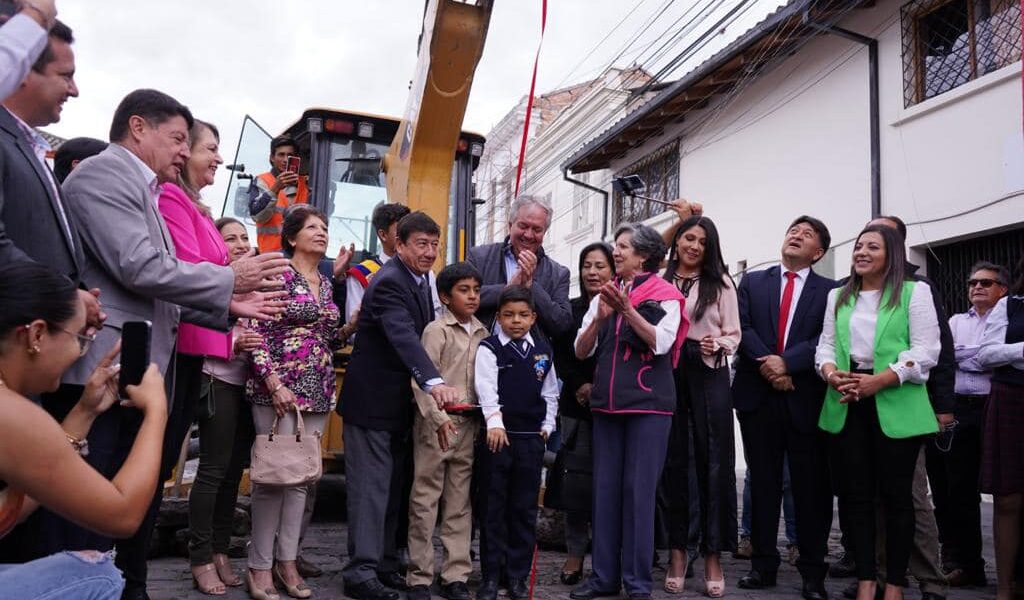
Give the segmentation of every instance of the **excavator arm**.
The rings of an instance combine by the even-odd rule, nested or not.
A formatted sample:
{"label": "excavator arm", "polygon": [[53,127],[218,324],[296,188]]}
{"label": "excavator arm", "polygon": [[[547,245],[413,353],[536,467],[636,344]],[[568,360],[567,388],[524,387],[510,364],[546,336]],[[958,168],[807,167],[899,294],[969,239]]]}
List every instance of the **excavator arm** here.
{"label": "excavator arm", "polygon": [[492,0],[427,0],[418,54],[418,61],[402,122],[382,165],[386,175],[386,185],[390,201],[407,204],[412,210],[421,210],[427,213],[440,225],[442,233],[439,255],[444,258],[449,210],[449,194],[454,157],[476,67],[483,51],[492,8]]}

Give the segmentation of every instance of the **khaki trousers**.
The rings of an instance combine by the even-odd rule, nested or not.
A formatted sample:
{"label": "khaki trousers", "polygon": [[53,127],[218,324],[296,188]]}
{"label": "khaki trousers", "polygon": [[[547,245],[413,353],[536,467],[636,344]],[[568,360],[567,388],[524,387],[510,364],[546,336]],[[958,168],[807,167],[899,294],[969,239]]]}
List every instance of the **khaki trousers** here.
{"label": "khaki trousers", "polygon": [[410,585],[431,585],[434,577],[435,554],[432,540],[440,502],[442,515],[440,536],[444,552],[441,580],[443,584],[467,581],[472,570],[470,554],[472,520],[470,494],[475,439],[480,426],[476,416],[449,415],[457,430],[457,436],[449,440],[449,450],[441,452],[434,427],[417,413],[413,425],[414,478],[409,508],[409,563],[406,582]]}

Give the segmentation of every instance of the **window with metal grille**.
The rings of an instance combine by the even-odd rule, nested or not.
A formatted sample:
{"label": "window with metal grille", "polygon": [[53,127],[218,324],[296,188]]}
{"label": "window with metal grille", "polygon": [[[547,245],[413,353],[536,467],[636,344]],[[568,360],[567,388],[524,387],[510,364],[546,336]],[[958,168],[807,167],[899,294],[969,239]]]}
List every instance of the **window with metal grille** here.
{"label": "window with metal grille", "polygon": [[[589,213],[590,195],[590,190],[579,185],[576,185],[573,191],[572,232],[578,231],[590,223]],[[579,181],[585,183],[589,183],[590,177],[590,172],[585,172],[578,176]]]}
{"label": "window with metal grille", "polygon": [[970,269],[977,262],[983,260],[1006,266],[1012,274],[1024,248],[1024,229],[1016,229],[966,240],[932,248],[928,256],[928,276],[941,296],[948,315],[964,312],[970,307],[968,296],[967,281],[971,275]]}
{"label": "window with metal grille", "polygon": [[[616,173],[613,177],[623,177],[629,175],[639,175],[646,185],[643,195],[663,201],[675,200],[679,196],[680,174],[680,164],[678,144],[677,140],[657,150],[636,163]],[[613,215],[615,223],[643,221],[664,211],[666,207],[656,202],[625,196],[615,191],[613,201]]]}
{"label": "window with metal grille", "polygon": [[903,47],[905,108],[941,94],[1021,59],[1021,8],[1018,0],[915,0],[903,6],[901,14]]}

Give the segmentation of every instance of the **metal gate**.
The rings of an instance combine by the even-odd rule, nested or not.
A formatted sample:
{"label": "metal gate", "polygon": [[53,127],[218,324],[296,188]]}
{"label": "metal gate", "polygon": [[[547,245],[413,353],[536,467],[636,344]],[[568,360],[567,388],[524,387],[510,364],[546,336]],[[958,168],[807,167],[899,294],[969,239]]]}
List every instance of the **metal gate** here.
{"label": "metal gate", "polygon": [[965,312],[970,306],[968,298],[966,282],[970,275],[970,268],[978,261],[985,260],[1005,266],[1013,273],[1015,267],[1024,252],[1024,229],[1017,229],[961,241],[941,246],[932,247],[928,255],[928,275],[942,296],[947,315]]}

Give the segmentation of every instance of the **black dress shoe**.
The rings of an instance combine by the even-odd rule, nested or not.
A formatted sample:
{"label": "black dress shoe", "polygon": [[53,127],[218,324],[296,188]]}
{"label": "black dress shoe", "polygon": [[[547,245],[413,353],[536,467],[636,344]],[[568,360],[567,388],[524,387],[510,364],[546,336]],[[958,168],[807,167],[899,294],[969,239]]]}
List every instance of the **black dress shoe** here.
{"label": "black dress shoe", "polygon": [[983,587],[987,586],[987,578],[983,568],[979,569],[967,569],[955,567],[948,570],[945,574],[949,586],[954,587],[965,587],[970,586]]}
{"label": "black dress shoe", "polygon": [[385,587],[381,582],[376,579],[372,579],[359,583],[345,583],[344,588],[344,595],[357,600],[398,600],[399,594],[392,590]]}
{"label": "black dress shoe", "polygon": [[440,589],[441,596],[449,600],[470,600],[471,596],[466,583],[457,581],[447,584],[443,584]]}
{"label": "black dress shoe", "polygon": [[839,560],[832,564],[829,569],[829,575],[834,578],[845,578],[854,576],[855,572],[855,566],[852,555],[845,551],[840,557]]}
{"label": "black dress shoe", "polygon": [[509,578],[509,584],[507,589],[508,597],[514,600],[525,600],[529,595],[529,591],[526,578]]}
{"label": "black dress shoe", "polygon": [[431,593],[429,587],[425,585],[414,585],[409,588],[407,592],[407,600],[431,600]]}
{"label": "black dress shoe", "polygon": [[761,572],[755,569],[751,569],[747,575],[738,580],[737,586],[742,589],[762,589],[776,586],[777,572]]}
{"label": "black dress shoe", "polygon": [[395,571],[384,571],[382,572],[378,572],[378,580],[385,586],[394,590],[405,591],[409,589],[409,587],[406,582],[405,578]]}
{"label": "black dress shoe", "polygon": [[496,600],[498,593],[498,583],[497,579],[491,578],[487,578],[482,581],[477,591],[477,600]]}
{"label": "black dress shoe", "polygon": [[615,596],[619,596],[619,590],[601,590],[594,586],[592,582],[588,581],[570,592],[570,597],[574,600],[593,600],[594,598]]}
{"label": "black dress shoe", "polygon": [[828,600],[828,593],[824,585],[823,581],[803,581],[801,596],[806,600]]}

